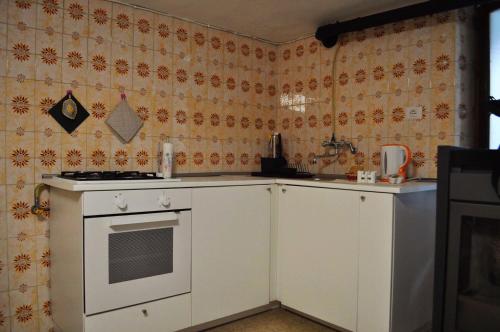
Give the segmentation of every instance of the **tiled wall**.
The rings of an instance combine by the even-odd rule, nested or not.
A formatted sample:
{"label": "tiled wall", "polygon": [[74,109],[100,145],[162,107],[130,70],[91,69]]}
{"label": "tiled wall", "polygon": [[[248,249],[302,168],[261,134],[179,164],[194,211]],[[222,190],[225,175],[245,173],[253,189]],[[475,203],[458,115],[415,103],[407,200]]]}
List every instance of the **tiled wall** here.
{"label": "tiled wall", "polygon": [[[285,139],[285,152],[292,161],[310,163],[314,153],[321,153],[320,142],[336,130],[338,138],[352,139],[361,151],[355,156],[344,154],[334,163],[323,162],[309,167],[314,171],[343,173],[353,162],[372,168],[376,167],[378,147],[383,142],[407,142],[414,150],[418,175],[435,174],[434,153],[436,144],[467,144],[469,135],[470,90],[471,60],[466,51],[470,42],[470,18],[462,12],[413,20],[344,36],[338,50],[324,48],[312,38],[278,47],[115,3],[95,0],[0,0],[0,331],[48,331],[52,328],[49,289],[50,250],[48,246],[48,219],[36,219],[30,213],[33,189],[44,173],[56,173],[62,170],[153,170],[157,142],[168,136],[173,141],[177,155],[175,168],[176,172],[248,171],[258,169],[260,157],[266,154],[268,134],[274,130],[282,131]],[[120,92],[125,92],[130,103],[144,120],[144,127],[130,144],[122,145],[103,122],[120,98]],[[92,115],[73,135],[68,135],[47,115],[47,111],[69,88]],[[425,120],[417,122],[399,120],[400,108],[418,103],[425,107]]]}
{"label": "tiled wall", "polygon": [[[157,143],[162,138],[171,137],[177,154],[175,172],[250,171],[259,168],[260,156],[267,151],[267,138],[274,125],[275,118],[276,84],[270,72],[277,58],[274,46],[194,24],[115,3],[95,0],[0,0],[0,305],[0,330],[27,331],[47,331],[50,327],[49,279],[50,251],[48,245],[48,221],[35,219],[30,213],[34,185],[40,182],[42,173],[56,173],[62,170],[154,170]],[[119,100],[121,91],[126,93],[129,102],[144,120],[144,127],[130,144],[123,145],[112,134],[103,121]],[[66,134],[47,113],[52,104],[60,99],[69,88],[91,115],[72,135]]]}
{"label": "tiled wall", "polygon": [[[471,141],[471,110],[473,103],[473,63],[472,12],[461,10],[405,21],[352,33],[342,36],[338,48],[318,50],[318,44],[313,37],[279,47],[279,85],[281,89],[281,96],[276,127],[287,137],[286,152],[293,161],[309,161],[311,170],[329,173],[344,173],[353,165],[372,170],[380,170],[380,145],[389,143],[406,144],[412,149],[413,164],[412,175],[435,178],[436,172],[436,154],[438,145],[469,145]],[[328,158],[315,165],[311,164],[313,153],[324,153],[320,145],[321,141],[330,138],[333,130],[339,139],[343,138],[352,141],[359,150],[355,156],[347,152],[342,153],[336,162]],[[405,116],[406,106],[423,106],[424,116],[422,120],[408,120]]]}

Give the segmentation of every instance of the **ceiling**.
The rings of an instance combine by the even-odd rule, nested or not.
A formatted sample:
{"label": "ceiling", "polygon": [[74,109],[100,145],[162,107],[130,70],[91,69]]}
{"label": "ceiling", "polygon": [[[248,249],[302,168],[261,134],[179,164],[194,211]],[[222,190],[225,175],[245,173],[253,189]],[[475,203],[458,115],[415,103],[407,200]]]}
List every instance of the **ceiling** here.
{"label": "ceiling", "polygon": [[313,35],[317,27],[324,24],[358,17],[425,1],[423,0],[285,0],[121,0],[127,3],[161,12],[177,17],[191,20],[249,36],[256,37],[274,43],[282,43]]}

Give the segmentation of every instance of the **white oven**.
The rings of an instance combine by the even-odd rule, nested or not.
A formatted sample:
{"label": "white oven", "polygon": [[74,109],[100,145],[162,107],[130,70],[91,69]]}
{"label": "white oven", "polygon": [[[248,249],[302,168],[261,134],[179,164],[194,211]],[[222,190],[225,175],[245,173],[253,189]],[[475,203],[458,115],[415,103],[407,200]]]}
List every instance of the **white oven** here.
{"label": "white oven", "polygon": [[150,190],[144,191],[98,192],[85,198],[84,204],[87,214],[84,219],[84,264],[85,314],[89,315],[190,292],[191,284],[191,222],[190,199],[182,190]]}

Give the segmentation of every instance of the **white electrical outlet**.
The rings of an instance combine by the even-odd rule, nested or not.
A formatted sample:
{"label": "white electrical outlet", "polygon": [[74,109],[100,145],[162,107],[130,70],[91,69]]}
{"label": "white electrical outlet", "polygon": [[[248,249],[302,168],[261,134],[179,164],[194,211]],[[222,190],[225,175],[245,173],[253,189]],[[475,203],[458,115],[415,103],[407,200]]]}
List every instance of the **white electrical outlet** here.
{"label": "white electrical outlet", "polygon": [[421,120],[423,116],[423,107],[421,106],[411,106],[406,108],[406,118],[409,120]]}

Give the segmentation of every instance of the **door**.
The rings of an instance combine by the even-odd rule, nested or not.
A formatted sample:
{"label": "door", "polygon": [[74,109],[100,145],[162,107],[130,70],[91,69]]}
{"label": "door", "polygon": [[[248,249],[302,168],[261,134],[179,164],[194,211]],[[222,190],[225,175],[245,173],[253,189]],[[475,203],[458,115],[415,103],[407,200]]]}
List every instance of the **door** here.
{"label": "door", "polygon": [[191,212],[187,211],[122,215],[84,219],[84,252],[85,286],[85,313],[88,315],[185,293],[190,292],[191,254]]}
{"label": "door", "polygon": [[356,194],[360,203],[359,212],[359,271],[358,294],[358,313],[357,332],[390,332],[390,327],[392,268],[393,238],[393,194],[360,192]]}
{"label": "door", "polygon": [[192,238],[193,242],[192,289],[192,317],[193,325],[200,324],[270,303],[269,302],[270,262],[270,205],[271,201],[270,186],[239,186],[235,187],[203,188],[193,189],[192,203],[193,221]]}
{"label": "door", "polygon": [[282,186],[279,191],[278,260],[278,297],[284,305],[348,330],[354,331],[356,327],[357,292],[358,222],[359,199],[357,193],[353,191],[289,186]]}

